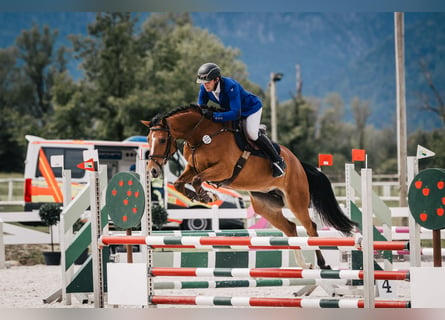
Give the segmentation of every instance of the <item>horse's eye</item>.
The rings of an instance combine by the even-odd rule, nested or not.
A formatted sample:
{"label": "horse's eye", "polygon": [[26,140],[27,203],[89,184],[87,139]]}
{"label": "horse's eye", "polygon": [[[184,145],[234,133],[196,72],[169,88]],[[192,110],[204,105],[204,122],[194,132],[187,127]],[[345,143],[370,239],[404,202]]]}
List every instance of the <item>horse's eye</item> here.
{"label": "horse's eye", "polygon": [[165,138],[161,138],[160,140],[159,138],[159,142],[162,144],[165,144],[166,143],[166,139]]}

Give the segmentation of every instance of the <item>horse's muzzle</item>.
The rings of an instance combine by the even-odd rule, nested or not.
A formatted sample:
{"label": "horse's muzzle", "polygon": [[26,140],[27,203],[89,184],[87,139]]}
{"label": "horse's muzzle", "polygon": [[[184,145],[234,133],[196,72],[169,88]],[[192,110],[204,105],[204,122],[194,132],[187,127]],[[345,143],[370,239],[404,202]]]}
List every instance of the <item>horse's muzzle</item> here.
{"label": "horse's muzzle", "polygon": [[158,168],[153,167],[150,172],[152,177],[155,178],[156,178],[160,176],[160,170],[156,169]]}

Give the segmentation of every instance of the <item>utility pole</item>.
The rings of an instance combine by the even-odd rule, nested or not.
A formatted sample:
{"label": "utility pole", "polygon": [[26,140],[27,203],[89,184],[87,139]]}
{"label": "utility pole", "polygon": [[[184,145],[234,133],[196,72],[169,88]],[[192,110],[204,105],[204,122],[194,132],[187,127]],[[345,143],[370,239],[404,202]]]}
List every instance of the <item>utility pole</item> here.
{"label": "utility pole", "polygon": [[399,204],[402,208],[407,206],[407,139],[406,116],[405,76],[404,57],[404,16],[403,12],[394,12],[395,36],[395,49],[396,71],[396,78],[397,114],[397,139],[398,161],[398,172],[400,187],[400,196]]}
{"label": "utility pole", "polygon": [[276,113],[276,87],[275,82],[279,81],[282,79],[283,75],[282,73],[274,73],[272,72],[270,76],[270,82],[271,114],[271,139],[276,142],[277,142],[277,132]]}

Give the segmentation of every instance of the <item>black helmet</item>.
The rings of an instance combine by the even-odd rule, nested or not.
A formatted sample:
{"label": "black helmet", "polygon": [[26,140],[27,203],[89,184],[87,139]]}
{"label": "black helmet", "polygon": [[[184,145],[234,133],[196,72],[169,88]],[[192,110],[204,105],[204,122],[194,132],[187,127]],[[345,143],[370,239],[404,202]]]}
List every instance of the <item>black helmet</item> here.
{"label": "black helmet", "polygon": [[214,63],[206,63],[202,65],[201,65],[197,73],[197,78],[196,82],[199,83],[205,83],[215,79],[221,76],[221,71],[219,66]]}

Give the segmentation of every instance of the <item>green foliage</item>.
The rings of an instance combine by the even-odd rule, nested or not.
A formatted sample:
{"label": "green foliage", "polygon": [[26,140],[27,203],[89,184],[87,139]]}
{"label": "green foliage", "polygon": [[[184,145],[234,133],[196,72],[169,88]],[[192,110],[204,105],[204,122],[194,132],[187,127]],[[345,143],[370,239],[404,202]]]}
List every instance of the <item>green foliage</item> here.
{"label": "green foliage", "polygon": [[281,144],[285,145],[297,155],[303,162],[314,163],[317,161],[317,150],[313,146],[311,142],[315,137],[316,113],[315,107],[311,104],[302,99],[294,97],[292,100],[279,106],[278,122],[279,140]]}
{"label": "green foliage", "polygon": [[39,215],[42,221],[45,225],[49,227],[51,238],[51,248],[53,252],[54,250],[53,235],[51,226],[56,225],[60,220],[60,215],[62,211],[60,204],[56,203],[44,203],[39,209]]}
{"label": "green foliage", "polygon": [[43,223],[47,226],[52,226],[57,224],[60,220],[60,215],[62,211],[60,204],[56,203],[44,203],[39,209],[39,215]]}
{"label": "green foliage", "polygon": [[158,230],[162,229],[162,226],[167,223],[168,215],[167,210],[163,207],[157,204],[154,204],[152,208],[152,213],[151,211],[152,217],[152,222],[154,225]]}
{"label": "green foliage", "polygon": [[[129,136],[145,134],[146,130],[139,120],[149,120],[158,113],[168,111],[178,106],[196,102],[199,85],[195,81],[196,71],[202,63],[211,61],[220,65],[223,75],[232,77],[263,100],[263,122],[270,128],[270,95],[259,86],[249,81],[246,65],[240,60],[240,49],[227,47],[214,35],[203,29],[194,26],[189,13],[152,13],[141,24],[137,15],[123,12],[111,13],[97,13],[95,21],[88,25],[88,36],[70,36],[72,47],[58,46],[58,31],[45,26],[33,25],[31,29],[23,31],[17,38],[15,46],[0,50],[0,171],[23,171],[26,146],[25,134],[31,134],[51,138],[123,140]],[[368,164],[377,173],[393,173],[397,171],[396,136],[394,129],[377,129],[367,124],[371,116],[370,110],[381,110],[383,105],[373,105],[373,99],[365,101],[360,99],[361,92],[355,92],[356,97],[343,97],[336,93],[323,97],[306,97],[296,94],[290,100],[277,104],[278,142],[286,146],[303,161],[317,165],[319,153],[330,153],[334,155],[334,166],[322,169],[334,177],[343,175],[345,162],[350,162],[352,148],[363,148],[367,150]],[[444,167],[444,130],[414,132],[408,139],[409,156],[415,154],[416,145],[420,144],[436,152],[436,157],[420,161],[422,166]],[[65,69],[70,57],[78,60],[84,76],[76,81]],[[364,81],[371,71],[375,73],[375,65],[364,64],[357,80]],[[407,81],[421,81],[425,86],[425,79],[411,76]],[[345,105],[344,99],[351,99],[351,110]],[[354,119],[354,123],[345,123],[344,118]]]}
{"label": "green foliage", "polygon": [[56,54],[55,49],[55,44],[58,34],[57,30],[51,31],[49,27],[45,25],[41,31],[39,26],[34,24],[30,30],[24,30],[19,36],[16,41],[16,46],[18,50],[18,59],[25,63],[22,69],[32,88],[35,99],[33,106],[30,110],[32,115],[41,119],[44,115],[52,112],[51,95],[51,88],[53,84],[53,78],[55,74],[66,69],[65,65],[66,61],[64,57],[65,50],[62,46]]}

